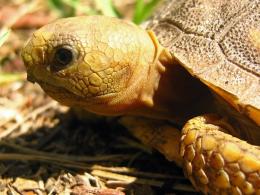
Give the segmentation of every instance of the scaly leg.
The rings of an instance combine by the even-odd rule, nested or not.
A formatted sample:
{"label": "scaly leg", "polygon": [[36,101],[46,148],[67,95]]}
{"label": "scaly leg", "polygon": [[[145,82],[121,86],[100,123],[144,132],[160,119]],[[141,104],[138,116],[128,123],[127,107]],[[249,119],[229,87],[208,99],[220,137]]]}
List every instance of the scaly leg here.
{"label": "scaly leg", "polygon": [[177,129],[169,125],[164,121],[160,121],[134,117],[125,117],[121,119],[121,123],[127,127],[133,135],[146,144],[158,150],[165,155],[167,159],[175,161],[177,164],[182,166],[187,177],[189,178],[196,189],[206,194],[260,194],[260,150],[258,146],[251,145],[246,142],[227,134],[225,128],[231,127],[215,115],[208,115],[194,118],[188,121],[183,128],[182,133]]}
{"label": "scaly leg", "polygon": [[183,158],[183,167],[188,178],[192,181],[193,185],[203,192],[213,194],[260,194],[260,150],[258,146],[254,146],[231,135],[226,133],[224,128],[230,125],[225,125],[221,119],[213,115],[209,115],[207,116],[202,116],[194,118],[188,121],[183,128],[181,142],[180,154]]}
{"label": "scaly leg", "polygon": [[179,146],[180,146],[179,142],[181,138],[181,131],[176,128],[172,127],[172,125],[167,125],[165,121],[149,119],[141,117],[123,117],[120,119],[120,123],[124,125],[131,133],[133,135],[142,142],[146,145],[150,146],[150,147],[154,148],[160,152],[170,161],[174,161],[177,165],[182,166],[182,159],[180,155],[179,154]]}

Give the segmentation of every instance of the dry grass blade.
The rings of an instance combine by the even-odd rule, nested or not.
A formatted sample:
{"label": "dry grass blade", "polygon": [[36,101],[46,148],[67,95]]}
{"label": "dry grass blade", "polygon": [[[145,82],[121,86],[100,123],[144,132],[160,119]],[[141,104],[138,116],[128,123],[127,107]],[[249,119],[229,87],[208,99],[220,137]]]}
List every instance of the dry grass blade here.
{"label": "dry grass blade", "polygon": [[10,33],[10,28],[4,27],[1,29],[0,30],[0,48],[8,38]]}
{"label": "dry grass blade", "polygon": [[93,170],[91,173],[92,175],[108,179],[117,180],[126,182],[126,184],[130,184],[134,182],[135,183],[149,185],[159,187],[161,187],[165,184],[163,183],[165,182],[152,179],[145,179],[132,176],[122,175],[123,174],[112,173],[107,171],[97,170]]}
{"label": "dry grass blade", "polygon": [[58,165],[62,167],[72,168],[84,170],[89,170],[91,171],[96,170],[107,171],[115,173],[125,174],[128,175],[144,177],[156,179],[181,179],[183,178],[173,176],[171,175],[152,173],[136,171],[135,169],[124,167],[106,167],[104,166],[87,164],[87,163],[78,162],[64,158],[58,158],[55,156],[47,156],[31,154],[10,153],[4,153],[0,154],[0,161],[14,160],[25,161],[37,161]]}
{"label": "dry grass blade", "polygon": [[[68,168],[75,168],[77,169],[91,171],[91,174],[105,179],[111,180],[115,180],[123,182],[126,186],[132,183],[138,184],[147,185],[158,187],[162,187],[166,182],[161,179],[173,179],[173,177],[166,175],[163,178],[163,174],[159,174],[157,179],[156,174],[152,173],[147,173],[143,174],[142,172],[135,171],[134,169],[130,169],[125,167],[107,167],[98,165],[94,165],[83,163],[81,163],[65,159],[61,159],[56,157],[37,155],[21,154],[7,153],[4,154],[0,154],[0,161],[12,160],[27,161],[39,161]],[[187,185],[181,185],[177,183],[171,187],[176,190],[180,189],[184,191],[192,191],[194,190]],[[145,177],[150,174],[150,177],[147,178]]]}
{"label": "dry grass blade", "polygon": [[[48,156],[27,154],[13,153],[3,153],[1,154],[0,155],[0,161],[14,160],[23,161],[38,161],[53,164],[58,165],[62,167],[73,168],[85,170],[93,170],[93,167],[89,164],[73,161],[66,159],[58,158],[54,156]],[[96,168],[103,169],[102,167],[94,167]],[[107,169],[106,167],[105,169]]]}
{"label": "dry grass blade", "polygon": [[[106,179],[121,181],[121,184],[126,185],[128,185],[132,183],[146,185],[158,187],[163,187],[161,186],[165,185],[165,182],[161,180],[156,180],[153,178],[148,179],[146,178],[141,178],[132,176],[124,175],[116,173],[112,173],[107,171],[99,170],[93,170],[91,173],[92,175],[100,177]],[[172,186],[172,188],[175,190],[179,190],[189,192],[195,192],[194,187],[193,189],[190,185],[180,184],[181,183],[177,183]],[[108,181],[108,183],[117,183],[113,181],[112,182]]]}
{"label": "dry grass blade", "polygon": [[44,152],[32,149],[17,145],[17,144],[5,142],[4,140],[0,141],[0,145],[4,145],[8,147],[12,148],[23,153],[27,153],[27,154],[51,157],[72,161],[83,162],[93,162],[110,161],[114,161],[112,160],[118,161],[118,159],[123,160],[129,159],[133,156],[131,155],[118,154],[112,155],[108,155],[92,156],[88,156],[70,155],[66,155],[51,153]]}

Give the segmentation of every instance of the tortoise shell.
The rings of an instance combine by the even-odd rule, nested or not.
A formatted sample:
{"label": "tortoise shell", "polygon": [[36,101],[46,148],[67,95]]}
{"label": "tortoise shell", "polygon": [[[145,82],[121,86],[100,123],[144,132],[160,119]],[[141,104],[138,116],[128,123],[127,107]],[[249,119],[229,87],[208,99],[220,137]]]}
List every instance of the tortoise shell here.
{"label": "tortoise shell", "polygon": [[260,0],[240,0],[242,1],[232,0],[170,0],[164,4],[156,14],[148,25],[156,34],[161,44],[169,49],[171,53],[189,72],[189,73],[198,78],[211,89],[223,98],[240,112],[245,114],[255,121],[259,126],[260,122]]}

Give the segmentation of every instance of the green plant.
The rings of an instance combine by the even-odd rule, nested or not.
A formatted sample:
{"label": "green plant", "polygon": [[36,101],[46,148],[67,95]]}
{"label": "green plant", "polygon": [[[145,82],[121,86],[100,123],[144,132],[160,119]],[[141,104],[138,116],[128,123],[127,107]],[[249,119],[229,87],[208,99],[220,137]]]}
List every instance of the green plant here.
{"label": "green plant", "polygon": [[120,18],[121,16],[121,15],[115,7],[112,1],[113,0],[94,0],[96,5],[98,6],[96,7],[99,7],[102,14],[107,16],[116,17]]}
{"label": "green plant", "polygon": [[48,0],[48,3],[51,9],[58,11],[60,13],[62,17],[67,17],[74,16],[76,12],[76,10],[79,4],[79,0]]}
{"label": "green plant", "polygon": [[135,7],[133,19],[132,19],[134,23],[139,24],[146,20],[152,13],[154,10],[156,6],[161,0],[151,0],[148,2],[146,4],[144,0],[136,0],[136,5]]}
{"label": "green plant", "polygon": [[7,40],[10,33],[10,29],[8,28],[2,28],[0,31],[0,48],[6,40]]}
{"label": "green plant", "polygon": [[[100,9],[98,10],[84,6],[81,5],[80,0],[48,0],[48,3],[51,9],[58,11],[60,13],[61,17],[68,17],[73,16],[76,14],[76,10],[80,10],[83,13],[90,15],[96,14],[100,14],[113,17],[117,17],[119,18],[123,17],[116,8],[112,0],[92,0],[95,5]],[[137,0],[135,1],[134,14],[132,20],[134,23],[139,24],[145,20],[151,15],[154,10],[155,6],[162,0],[151,0],[147,2],[143,0]]]}

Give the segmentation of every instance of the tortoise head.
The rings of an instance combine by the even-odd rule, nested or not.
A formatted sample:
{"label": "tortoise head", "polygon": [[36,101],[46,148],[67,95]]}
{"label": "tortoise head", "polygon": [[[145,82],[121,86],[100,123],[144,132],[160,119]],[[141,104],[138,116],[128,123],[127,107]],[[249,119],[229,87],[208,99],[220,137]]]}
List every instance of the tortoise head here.
{"label": "tortoise head", "polygon": [[[129,22],[102,16],[83,16],[83,17],[60,19],[41,28],[35,32],[22,51],[22,57],[27,70],[29,81],[36,82],[52,97],[65,105],[82,107],[90,111],[102,114],[120,114],[141,104],[152,104],[152,96],[158,84],[151,82],[151,77],[158,82],[158,78],[160,74],[158,70],[164,70],[156,62],[160,53],[158,45],[149,33],[137,26]],[[153,68],[156,64],[157,68]]]}

